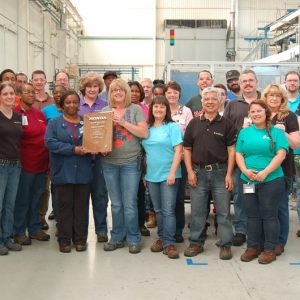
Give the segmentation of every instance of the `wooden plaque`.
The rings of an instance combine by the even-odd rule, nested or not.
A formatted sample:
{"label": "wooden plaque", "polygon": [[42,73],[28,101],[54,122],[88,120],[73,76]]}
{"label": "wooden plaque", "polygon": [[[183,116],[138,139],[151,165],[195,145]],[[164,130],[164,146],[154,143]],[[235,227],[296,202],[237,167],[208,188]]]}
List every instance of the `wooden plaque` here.
{"label": "wooden plaque", "polygon": [[112,151],[113,133],[113,112],[96,112],[92,113],[84,114],[83,138],[83,148],[89,152],[97,153],[100,152],[108,152]]}

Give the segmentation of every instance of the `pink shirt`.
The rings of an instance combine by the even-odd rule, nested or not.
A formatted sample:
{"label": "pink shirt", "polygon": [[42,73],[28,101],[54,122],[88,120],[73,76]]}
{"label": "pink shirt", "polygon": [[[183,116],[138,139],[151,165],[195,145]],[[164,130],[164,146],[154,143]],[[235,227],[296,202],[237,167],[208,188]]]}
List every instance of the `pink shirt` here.
{"label": "pink shirt", "polygon": [[193,119],[193,115],[190,109],[191,108],[185,107],[187,106],[180,105],[178,111],[174,114],[172,116],[173,121],[174,121],[179,125],[184,135],[186,128],[191,120]]}

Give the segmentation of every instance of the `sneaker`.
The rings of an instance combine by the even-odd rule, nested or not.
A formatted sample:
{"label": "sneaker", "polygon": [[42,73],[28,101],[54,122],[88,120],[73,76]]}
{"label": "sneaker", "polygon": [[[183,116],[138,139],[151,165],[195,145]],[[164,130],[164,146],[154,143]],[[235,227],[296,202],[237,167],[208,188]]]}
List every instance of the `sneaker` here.
{"label": "sneaker", "polygon": [[229,246],[221,246],[220,249],[219,258],[223,260],[228,260],[232,258],[232,256],[231,247]]}
{"label": "sneaker", "polygon": [[246,241],[246,235],[241,233],[236,233],[232,241],[232,244],[235,246],[242,246]]}
{"label": "sneaker", "polygon": [[40,220],[42,230],[48,230],[49,228],[49,226],[45,219],[41,219],[41,222]]}
{"label": "sneaker", "polygon": [[139,244],[129,244],[129,253],[134,254],[141,252],[141,248]]}
{"label": "sneaker", "polygon": [[71,246],[70,244],[62,243],[63,244],[59,244],[59,251],[63,253],[70,253],[71,251]]}
{"label": "sneaker", "polygon": [[24,234],[20,234],[22,235],[15,235],[14,238],[14,242],[24,246],[31,245],[31,239],[27,236]]}
{"label": "sneaker", "polygon": [[247,248],[245,252],[241,255],[241,261],[245,262],[249,262],[256,258],[260,255],[261,251],[260,247],[256,247],[258,248]]}
{"label": "sneaker", "polygon": [[150,231],[144,226],[146,225],[144,225],[140,227],[140,231],[142,236],[150,236]]}
{"label": "sneaker", "polygon": [[54,215],[54,211],[53,211],[49,214],[48,219],[49,220],[54,220],[55,216]]}
{"label": "sneaker", "polygon": [[187,257],[193,257],[203,252],[204,250],[202,245],[194,244],[192,242],[184,252],[184,255]]}
{"label": "sneaker", "polygon": [[97,234],[97,239],[98,243],[108,242],[108,237],[106,232],[100,232],[98,233]]}
{"label": "sneaker", "polygon": [[276,261],[276,255],[274,251],[270,250],[264,250],[264,252],[259,256],[258,261],[261,264],[268,264],[274,261],[275,259]]}
{"label": "sneaker", "polygon": [[7,250],[14,251],[21,251],[22,249],[22,248],[21,244],[10,241],[4,246],[7,246],[5,247],[9,249]]}
{"label": "sneaker", "polygon": [[157,241],[152,244],[150,249],[151,249],[152,252],[159,252],[163,251],[163,244],[162,240],[158,239]]}
{"label": "sneaker", "polygon": [[104,251],[113,251],[119,248],[123,248],[125,246],[123,242],[122,243],[118,243],[111,241],[107,242],[109,243],[104,244]]}
{"label": "sneaker", "polygon": [[48,241],[50,239],[50,235],[45,233],[44,231],[39,231],[33,234],[30,234],[30,238],[33,239],[40,241]]}
{"label": "sneaker", "polygon": [[276,255],[276,256],[280,256],[284,251],[284,246],[279,244],[277,245],[276,246],[274,251]]}
{"label": "sneaker", "polygon": [[3,256],[8,254],[9,252],[7,247],[6,247],[2,244],[0,244],[0,256]]}
{"label": "sneaker", "polygon": [[178,234],[176,234],[175,237],[176,243],[183,243],[184,241],[184,239],[182,235]]}
{"label": "sneaker", "polygon": [[87,243],[83,244],[75,244],[75,248],[77,252],[81,252],[86,251],[87,247]]}
{"label": "sneaker", "polygon": [[163,254],[167,255],[169,259],[175,259],[179,258],[179,254],[177,250],[176,246],[171,244],[171,245],[166,246],[163,250]]}

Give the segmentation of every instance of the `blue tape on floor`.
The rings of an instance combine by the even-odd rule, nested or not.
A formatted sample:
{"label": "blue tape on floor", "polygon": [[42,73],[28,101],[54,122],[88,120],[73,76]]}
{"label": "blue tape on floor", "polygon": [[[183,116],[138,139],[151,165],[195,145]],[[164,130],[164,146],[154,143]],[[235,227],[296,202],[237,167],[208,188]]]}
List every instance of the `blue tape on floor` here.
{"label": "blue tape on floor", "polygon": [[290,266],[300,266],[300,262],[292,262],[288,264],[292,265]]}
{"label": "blue tape on floor", "polygon": [[205,262],[193,262],[193,260],[191,259],[186,259],[186,261],[187,265],[192,266],[205,266],[209,264]]}

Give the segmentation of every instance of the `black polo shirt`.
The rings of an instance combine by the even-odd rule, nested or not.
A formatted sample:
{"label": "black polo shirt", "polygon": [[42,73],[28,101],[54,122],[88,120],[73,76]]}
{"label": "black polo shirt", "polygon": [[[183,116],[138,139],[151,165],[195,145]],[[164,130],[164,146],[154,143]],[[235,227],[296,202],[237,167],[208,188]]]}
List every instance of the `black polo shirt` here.
{"label": "black polo shirt", "polygon": [[217,163],[226,163],[228,159],[227,147],[235,144],[237,137],[237,132],[234,125],[230,120],[223,117],[218,114],[214,120],[210,121],[206,119],[205,114],[198,118],[192,119],[187,127],[185,132],[183,146],[192,149],[192,159],[193,163],[207,165]]}

